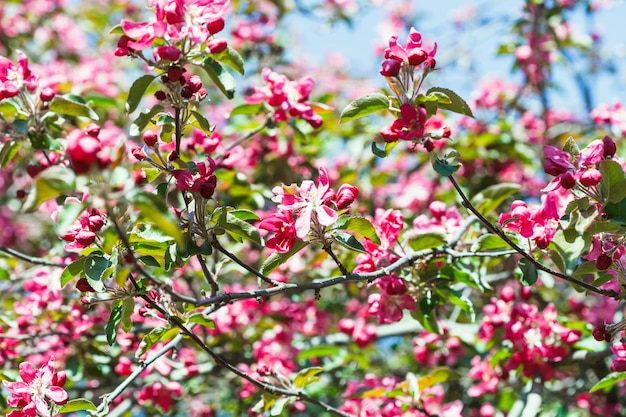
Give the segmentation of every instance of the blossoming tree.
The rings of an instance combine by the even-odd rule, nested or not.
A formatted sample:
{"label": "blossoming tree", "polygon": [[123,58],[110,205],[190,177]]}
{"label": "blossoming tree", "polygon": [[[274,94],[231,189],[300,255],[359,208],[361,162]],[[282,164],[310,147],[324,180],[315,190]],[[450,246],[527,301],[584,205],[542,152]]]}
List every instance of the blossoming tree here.
{"label": "blossoming tree", "polygon": [[[320,15],[331,24],[349,24],[367,2],[333,1],[305,4],[277,1],[173,0],[73,2],[31,0],[0,4],[0,289],[3,308],[0,317],[0,405],[8,417],[73,415],[308,416],[517,416],[622,414],[626,360],[622,301],[626,298],[626,179],[620,155],[625,116],[621,102],[594,105],[590,77],[606,69],[599,59],[599,36],[577,33],[568,19],[581,13],[592,16],[600,5],[587,1],[526,1],[499,52],[510,57],[523,81],[482,80],[468,100],[436,80],[455,63],[441,64],[437,42],[406,21],[412,2],[386,4],[393,33],[379,52],[379,79],[349,83],[350,75],[330,60],[322,69],[286,61],[280,28],[293,13]],[[584,98],[586,114],[573,115],[551,105],[555,69],[574,60],[590,64],[586,76],[574,74]],[[470,18],[457,21],[456,31],[474,31]]]}

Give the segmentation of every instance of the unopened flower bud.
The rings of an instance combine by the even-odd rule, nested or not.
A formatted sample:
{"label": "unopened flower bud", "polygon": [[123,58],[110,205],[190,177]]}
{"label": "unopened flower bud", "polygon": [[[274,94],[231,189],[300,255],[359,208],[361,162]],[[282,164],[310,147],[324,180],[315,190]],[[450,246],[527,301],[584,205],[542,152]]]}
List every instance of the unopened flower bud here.
{"label": "unopened flower bud", "polygon": [[572,173],[570,172],[566,172],[560,176],[560,184],[563,188],[568,189],[570,189],[574,187],[576,183],[576,181]]}
{"label": "unopened flower bud", "polygon": [[82,230],[76,235],[75,240],[78,243],[83,246],[88,246],[95,242],[96,237],[95,233],[92,232],[88,230]]}
{"label": "unopened flower bud", "polygon": [[219,19],[212,21],[207,24],[207,29],[211,35],[218,33],[223,30],[225,26],[225,22],[224,19],[220,18]]}
{"label": "unopened flower bud", "polygon": [[173,82],[177,82],[186,70],[182,67],[173,66],[168,69],[167,75],[170,81]]}
{"label": "unopened flower bud", "polygon": [[400,71],[401,67],[401,62],[394,59],[387,59],[382,62],[382,67],[380,71],[380,74],[386,77],[394,77],[398,75]]}
{"label": "unopened flower bud", "polygon": [[42,102],[48,102],[52,100],[56,94],[55,90],[49,87],[43,87],[40,93],[40,98]]}
{"label": "unopened flower bud", "polygon": [[97,137],[99,135],[101,128],[101,127],[94,123],[92,123],[88,125],[84,132],[88,135],[93,137]]}
{"label": "unopened flower bud", "polygon": [[612,265],[613,261],[607,254],[603,253],[602,253],[597,258],[595,263],[598,270],[606,270]]}
{"label": "unopened flower bud", "polygon": [[79,291],[84,292],[96,292],[93,288],[89,283],[86,278],[81,278],[76,282],[76,287]]}
{"label": "unopened flower bud", "polygon": [[158,140],[158,136],[156,132],[152,131],[146,131],[143,136],[143,140],[146,145],[150,147],[154,146],[156,144]]}
{"label": "unopened flower bud", "polygon": [[581,174],[580,179],[580,183],[586,187],[591,187],[595,186],[600,183],[601,179],[602,179],[602,175],[600,171],[594,168],[590,168]]}
{"label": "unopened flower bud", "polygon": [[207,49],[212,53],[217,54],[223,51],[227,48],[227,41],[224,39],[219,38],[221,39],[213,39],[207,43]]}
{"label": "unopened flower bud", "polygon": [[603,156],[605,158],[611,158],[615,155],[616,151],[616,145],[613,139],[608,136],[605,136],[602,140],[604,149]]}
{"label": "unopened flower bud", "polygon": [[335,199],[337,209],[341,210],[348,207],[355,201],[359,194],[359,191],[357,187],[347,184],[343,184],[339,189],[336,194]]}
{"label": "unopened flower bud", "polygon": [[161,90],[160,90],[155,93],[155,98],[160,101],[166,100],[167,96],[165,92]]}

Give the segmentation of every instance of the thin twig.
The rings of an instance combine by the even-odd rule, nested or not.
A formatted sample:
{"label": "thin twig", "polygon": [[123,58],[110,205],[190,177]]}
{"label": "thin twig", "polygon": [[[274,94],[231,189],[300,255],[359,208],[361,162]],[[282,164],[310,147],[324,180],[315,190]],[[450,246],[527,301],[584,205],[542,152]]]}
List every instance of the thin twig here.
{"label": "thin twig", "polygon": [[16,250],[7,247],[3,245],[0,245],[0,251],[8,254],[16,258],[36,265],[57,267],[60,268],[64,268],[68,266],[68,264],[49,261],[42,258],[30,256]]}
{"label": "thin twig", "polygon": [[215,296],[219,290],[219,286],[215,280],[212,272],[208,268],[204,259],[199,253],[196,257],[199,262],[204,275],[211,288],[211,297]]}
{"label": "thin twig", "polygon": [[263,274],[259,271],[244,262],[223,247],[215,237],[212,243],[217,250],[225,255],[246,270],[272,286],[277,286],[281,285],[281,283],[270,278]]}
{"label": "thin twig", "polygon": [[533,264],[537,269],[581,287],[593,292],[616,299],[621,299],[620,294],[613,290],[607,290],[601,289],[569,275],[554,270],[543,265],[514,242],[500,229],[495,226],[487,219],[473,206],[456,181],[452,176],[448,176],[448,178],[463,201],[463,205],[477,217],[489,231],[497,235],[501,238],[512,248],[523,257]]}

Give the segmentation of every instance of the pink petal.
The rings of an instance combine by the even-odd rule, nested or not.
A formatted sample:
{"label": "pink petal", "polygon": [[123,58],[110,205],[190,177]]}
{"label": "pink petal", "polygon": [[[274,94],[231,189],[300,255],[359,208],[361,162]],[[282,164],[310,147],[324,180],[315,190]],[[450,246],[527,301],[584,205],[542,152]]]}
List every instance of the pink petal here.
{"label": "pink petal", "polygon": [[296,232],[296,236],[301,239],[304,239],[308,234],[310,230],[311,226],[312,206],[308,205],[301,210],[295,223]]}
{"label": "pink petal", "polygon": [[45,395],[56,404],[60,405],[66,403],[68,400],[68,395],[66,391],[62,388],[57,386],[50,386],[46,392]]}
{"label": "pink petal", "polygon": [[316,207],[316,212],[319,223],[324,226],[328,226],[333,224],[337,221],[338,215],[336,211],[325,205]]}

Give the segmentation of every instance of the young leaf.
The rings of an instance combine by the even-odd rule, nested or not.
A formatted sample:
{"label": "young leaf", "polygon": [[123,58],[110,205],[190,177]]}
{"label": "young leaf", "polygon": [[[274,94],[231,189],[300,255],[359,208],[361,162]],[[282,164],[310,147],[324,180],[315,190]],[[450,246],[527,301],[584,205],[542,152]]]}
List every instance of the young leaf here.
{"label": "young leaf", "polygon": [[63,115],[81,117],[86,117],[96,121],[99,119],[97,114],[92,109],[86,105],[73,100],[66,96],[60,95],[56,95],[50,103],[49,107],[52,112]]}
{"label": "young leaf", "polygon": [[252,225],[238,218],[230,212],[226,212],[226,215],[220,215],[218,219],[217,225],[225,229],[227,233],[237,240],[241,242],[243,237],[244,238],[248,239],[260,245],[263,245],[263,241],[257,229]]}
{"label": "young leaf", "polygon": [[337,233],[332,237],[339,243],[343,246],[351,250],[358,251],[356,252],[366,253],[365,249],[361,243],[353,236],[349,234],[345,233]]}
{"label": "young leaf", "polygon": [[364,218],[355,216],[342,216],[336,224],[337,228],[341,230],[346,230],[354,232],[360,235],[369,239],[374,243],[378,245],[380,244],[380,239],[378,236],[374,227],[370,221]]}
{"label": "young leaf", "polygon": [[371,149],[372,147],[372,153],[376,156],[380,158],[385,158],[387,155],[385,148],[382,149],[377,146],[375,141],[372,141]]}
{"label": "young leaf", "polygon": [[522,278],[521,280],[524,285],[528,286],[533,285],[536,281],[538,277],[538,272],[534,264],[533,264],[526,259],[521,259],[519,262],[519,266],[522,273]]}
{"label": "young leaf", "polygon": [[604,160],[599,162],[599,169],[602,174],[600,185],[600,189],[604,198],[606,198],[609,203],[617,203],[626,198],[626,180],[623,169],[619,163],[613,160]]}
{"label": "young leaf", "polygon": [[84,398],[78,398],[70,400],[61,407],[58,411],[61,414],[80,411],[96,411],[97,407],[90,401]]}
{"label": "young leaf", "polygon": [[419,251],[439,247],[447,243],[446,235],[444,233],[432,232],[427,233],[419,234],[412,237],[409,241],[409,246],[415,251]]}
{"label": "young leaf", "polygon": [[158,196],[154,194],[146,192],[139,192],[131,196],[131,201],[144,217],[161,230],[165,234],[172,237],[180,247],[184,247],[185,243],[183,234],[179,227],[178,222],[175,217],[168,209],[164,201]]}
{"label": "young leaf", "polygon": [[437,173],[443,176],[449,176],[455,173],[461,167],[461,163],[453,160],[449,161],[444,156],[444,159],[439,159],[433,151],[431,158],[431,162],[433,167]]}
{"label": "young leaf", "polygon": [[294,379],[294,385],[296,388],[301,389],[314,382],[319,380],[318,374],[324,371],[324,368],[320,367],[311,367],[300,370],[297,374]]}
{"label": "young leaf", "polygon": [[156,105],[152,107],[152,108],[145,112],[140,113],[138,117],[134,120],[130,127],[129,131],[129,135],[135,137],[139,136],[146,127],[152,121],[153,117],[164,109],[164,107],[160,105]]}
{"label": "young leaf", "polygon": [[209,318],[205,316],[201,313],[191,315],[187,320],[187,323],[196,323],[208,328],[215,329],[216,327],[214,320]]}
{"label": "young leaf", "polygon": [[242,57],[237,50],[227,47],[225,50],[213,56],[214,59],[229,66],[235,70],[242,75],[244,75],[245,71],[244,67],[245,63]]}
{"label": "young leaf", "polygon": [[449,104],[441,101],[438,98],[438,107],[447,110],[457,113],[473,117],[471,109],[467,103],[457,94],[453,91],[445,88],[437,87],[433,87],[426,92],[426,96],[429,96],[434,93],[442,93],[451,101]]}
{"label": "young leaf", "polygon": [[83,271],[85,258],[81,257],[66,267],[63,271],[60,278],[61,283],[61,287],[65,286],[71,279],[79,275]]}
{"label": "young leaf", "polygon": [[197,124],[200,129],[205,133],[209,135],[211,134],[212,129],[208,120],[202,115],[193,109],[191,112],[193,115],[195,119],[195,121],[194,125]]}
{"label": "young leaf", "polygon": [[231,110],[229,114],[229,118],[233,116],[240,115],[259,114],[264,104],[260,103],[252,104],[245,103],[235,107]]}
{"label": "young leaf", "polygon": [[612,372],[604,377],[604,378],[594,385],[590,390],[591,393],[601,390],[609,391],[615,384],[625,379],[626,379],[626,372]]}
{"label": "young leaf", "polygon": [[108,344],[111,346],[115,343],[118,328],[122,320],[123,306],[120,301],[113,302],[113,307],[107,324],[105,330]]}
{"label": "young leaf", "polygon": [[126,110],[129,114],[134,112],[138,106],[145,92],[148,87],[156,77],[155,75],[146,74],[140,77],[134,81],[129,91],[126,103]]}
{"label": "young leaf", "polygon": [[209,76],[214,83],[228,99],[233,99],[235,92],[235,80],[222,65],[211,58],[207,56],[204,60],[201,66]]}
{"label": "young leaf", "polygon": [[486,234],[479,237],[476,242],[472,245],[471,250],[473,252],[500,251],[510,249],[508,245],[500,236],[493,234]]}
{"label": "young leaf", "polygon": [[285,253],[273,252],[265,261],[260,268],[260,272],[266,275],[270,273],[278,267],[284,263],[295,254],[305,247],[309,245],[309,243],[298,240],[296,240],[291,250]]}
{"label": "young leaf", "polygon": [[57,197],[64,193],[73,191],[75,187],[76,176],[73,170],[66,166],[59,165],[55,165],[46,169],[35,177],[33,187],[24,204],[23,209],[26,213],[34,211],[40,207],[44,202]]}
{"label": "young leaf", "polygon": [[342,112],[340,116],[340,122],[343,122],[360,118],[375,112],[388,109],[391,103],[389,97],[380,93],[374,93],[356,99],[350,102]]}
{"label": "young leaf", "polygon": [[460,308],[467,314],[471,322],[475,322],[475,313],[472,302],[468,298],[458,291],[451,288],[442,286],[437,288],[438,293],[453,304]]}
{"label": "young leaf", "polygon": [[133,297],[129,297],[124,300],[122,307],[122,315],[121,320],[122,328],[125,332],[129,332],[132,328],[133,323],[131,317],[134,312],[135,304]]}

